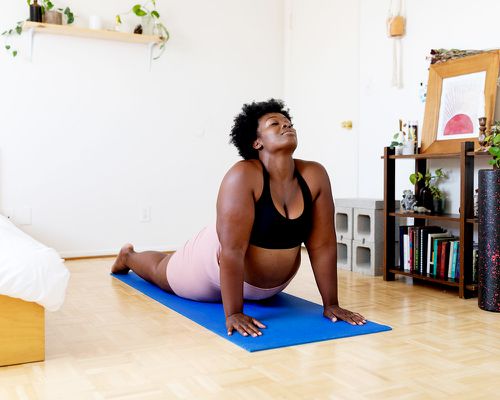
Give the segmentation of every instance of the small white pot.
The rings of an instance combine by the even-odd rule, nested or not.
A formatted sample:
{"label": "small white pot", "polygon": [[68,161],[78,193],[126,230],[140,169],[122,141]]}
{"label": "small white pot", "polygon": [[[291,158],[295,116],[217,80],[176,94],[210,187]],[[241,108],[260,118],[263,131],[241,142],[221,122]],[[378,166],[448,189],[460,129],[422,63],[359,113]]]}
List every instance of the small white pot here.
{"label": "small white pot", "polygon": [[403,150],[404,146],[395,146],[395,155],[401,155],[403,154]]}
{"label": "small white pot", "polygon": [[411,155],[415,154],[415,141],[411,140],[412,141],[406,141],[402,147],[402,154],[405,155]]}

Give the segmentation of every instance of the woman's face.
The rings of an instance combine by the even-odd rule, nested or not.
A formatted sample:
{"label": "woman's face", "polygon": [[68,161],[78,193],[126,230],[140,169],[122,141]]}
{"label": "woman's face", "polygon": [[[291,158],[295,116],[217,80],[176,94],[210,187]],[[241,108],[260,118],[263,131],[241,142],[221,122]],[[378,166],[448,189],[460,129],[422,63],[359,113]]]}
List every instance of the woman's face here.
{"label": "woman's face", "polygon": [[297,136],[293,125],[287,117],[280,113],[267,113],[258,119],[257,138],[254,144],[254,148],[259,149],[265,149],[270,151],[274,149],[291,148],[295,150],[297,143]]}

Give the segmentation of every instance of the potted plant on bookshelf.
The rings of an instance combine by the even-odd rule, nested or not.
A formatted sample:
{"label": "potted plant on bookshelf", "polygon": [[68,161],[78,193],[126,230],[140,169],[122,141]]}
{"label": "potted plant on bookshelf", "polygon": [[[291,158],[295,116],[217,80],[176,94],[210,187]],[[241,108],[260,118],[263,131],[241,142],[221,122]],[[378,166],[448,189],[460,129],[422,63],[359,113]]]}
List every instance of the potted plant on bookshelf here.
{"label": "potted plant on bookshelf", "polygon": [[482,310],[500,312],[500,303],[498,299],[500,295],[500,232],[498,228],[500,224],[500,121],[495,121],[491,126],[490,131],[486,138],[487,151],[493,156],[489,163],[494,169],[481,169],[478,173],[478,254],[479,258],[478,267],[478,305]]}
{"label": "potted plant on bookshelf", "polygon": [[420,205],[432,212],[439,213],[439,214],[444,212],[445,204],[445,197],[442,191],[436,186],[439,181],[448,177],[445,172],[443,172],[441,168],[435,170],[434,176],[428,169],[425,175],[419,172],[410,174],[409,181],[414,185],[419,181],[424,180],[424,187],[421,188],[418,196]]}

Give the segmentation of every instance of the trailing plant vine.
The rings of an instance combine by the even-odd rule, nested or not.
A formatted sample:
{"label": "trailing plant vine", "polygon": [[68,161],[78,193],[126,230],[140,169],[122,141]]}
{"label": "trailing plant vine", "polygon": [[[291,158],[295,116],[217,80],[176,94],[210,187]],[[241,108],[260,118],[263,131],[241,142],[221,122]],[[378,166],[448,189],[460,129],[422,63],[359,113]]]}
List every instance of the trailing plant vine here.
{"label": "trailing plant vine", "polygon": [[149,0],[143,4],[135,4],[128,12],[116,15],[116,24],[118,25],[122,24],[122,17],[131,13],[141,18],[147,16],[151,17],[154,25],[153,29],[153,33],[159,36],[161,40],[161,42],[158,55],[153,58],[158,59],[163,53],[165,49],[165,43],[169,40],[170,36],[169,32],[164,24],[160,19],[160,15],[156,8],[156,0]]}

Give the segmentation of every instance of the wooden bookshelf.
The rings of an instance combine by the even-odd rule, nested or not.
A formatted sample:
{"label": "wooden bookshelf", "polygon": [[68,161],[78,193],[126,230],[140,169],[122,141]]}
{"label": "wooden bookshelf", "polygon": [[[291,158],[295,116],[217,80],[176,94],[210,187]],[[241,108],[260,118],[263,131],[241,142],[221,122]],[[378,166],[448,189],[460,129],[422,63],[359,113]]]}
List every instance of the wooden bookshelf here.
{"label": "wooden bookshelf", "polygon": [[[458,287],[459,298],[468,298],[476,295],[477,285],[472,282],[472,256],[473,232],[477,219],[473,215],[474,158],[488,156],[488,153],[474,151],[474,142],[463,142],[459,153],[443,153],[404,155],[395,155],[394,150],[386,146],[383,157],[384,163],[384,251],[383,272],[384,280],[389,281],[394,280],[396,275],[401,275],[448,286]],[[435,222],[443,221],[459,224],[460,240],[459,252],[460,266],[460,276],[458,280],[446,278],[442,279],[434,276],[404,271],[393,265],[395,258],[395,228],[396,218],[414,218],[414,226],[424,226],[429,221]],[[395,209],[395,187],[396,163],[397,159],[415,159],[415,171],[425,174],[427,167],[427,159],[458,159],[460,163],[460,214],[430,214],[408,213]],[[420,181],[415,186],[415,193],[418,193],[424,183]]]}
{"label": "wooden bookshelf", "polygon": [[163,40],[160,36],[154,35],[145,35],[120,32],[109,30],[97,30],[69,25],[58,25],[26,21],[23,25],[23,30],[26,31],[32,30],[36,33],[47,33],[57,35],[71,36],[107,40],[135,43],[150,44],[160,44]]}

